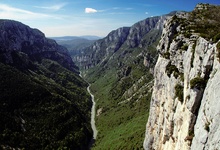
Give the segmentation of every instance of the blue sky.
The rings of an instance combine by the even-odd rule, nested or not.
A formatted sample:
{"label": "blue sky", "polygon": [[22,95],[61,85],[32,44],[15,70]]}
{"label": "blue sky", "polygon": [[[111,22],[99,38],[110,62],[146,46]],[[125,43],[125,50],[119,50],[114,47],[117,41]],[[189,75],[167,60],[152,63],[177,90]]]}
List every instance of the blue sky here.
{"label": "blue sky", "polygon": [[204,3],[216,4],[220,5],[220,0],[169,0],[167,1],[163,0],[161,1],[151,0],[87,0],[0,0],[0,19],[10,19],[19,21],[33,28],[37,28],[43,32],[44,32],[47,37],[56,36],[72,36],[91,35],[95,35],[104,37],[111,31],[124,26],[130,26],[139,21],[149,17],[161,15],[166,14],[174,10],[182,10],[189,11],[193,10],[196,4],[201,2]]}

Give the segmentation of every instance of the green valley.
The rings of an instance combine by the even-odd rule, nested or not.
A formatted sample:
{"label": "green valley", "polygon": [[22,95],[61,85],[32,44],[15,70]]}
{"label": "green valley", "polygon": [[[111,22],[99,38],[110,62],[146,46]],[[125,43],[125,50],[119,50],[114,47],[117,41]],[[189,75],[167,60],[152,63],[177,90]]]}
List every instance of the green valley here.
{"label": "green valley", "polygon": [[[91,84],[91,92],[94,94],[96,103],[96,124],[98,131],[98,136],[92,149],[143,149],[143,143],[146,127],[146,123],[149,113],[153,82],[153,69],[157,59],[158,54],[156,51],[156,46],[160,38],[162,30],[161,29],[163,21],[167,16],[157,17],[144,20],[137,23],[131,27],[120,28],[112,32],[105,38],[97,41],[91,46],[84,50],[83,55],[72,56],[76,63],[81,67],[81,73],[84,79]],[[86,60],[80,58],[87,58]]]}

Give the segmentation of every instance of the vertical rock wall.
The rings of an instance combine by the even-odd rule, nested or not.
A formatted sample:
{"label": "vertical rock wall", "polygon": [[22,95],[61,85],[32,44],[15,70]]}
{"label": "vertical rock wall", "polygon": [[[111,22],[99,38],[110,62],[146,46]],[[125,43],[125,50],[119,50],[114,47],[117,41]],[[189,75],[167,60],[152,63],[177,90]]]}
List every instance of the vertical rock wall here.
{"label": "vertical rock wall", "polygon": [[153,89],[151,104],[150,114],[146,128],[146,136],[144,142],[144,148],[147,150],[155,149],[156,150],[167,150],[210,149],[214,149],[220,147],[219,128],[219,123],[220,107],[218,102],[220,99],[220,79],[219,81],[220,73],[220,65],[217,56],[217,52],[216,43],[209,42],[196,34],[193,34],[189,37],[185,37],[181,32],[181,27],[170,19],[165,24],[161,40],[158,46],[158,49],[161,54],[158,59],[154,72],[155,81]]}

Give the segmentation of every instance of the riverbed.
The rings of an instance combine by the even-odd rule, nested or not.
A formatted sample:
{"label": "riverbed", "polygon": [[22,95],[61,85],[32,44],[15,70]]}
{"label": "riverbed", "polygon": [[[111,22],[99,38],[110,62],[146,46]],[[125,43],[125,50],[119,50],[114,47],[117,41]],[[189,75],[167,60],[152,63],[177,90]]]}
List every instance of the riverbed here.
{"label": "riverbed", "polygon": [[98,132],[95,124],[95,120],[96,112],[95,108],[96,104],[94,99],[94,95],[91,93],[90,88],[90,84],[87,88],[87,90],[91,96],[93,104],[92,106],[91,113],[91,127],[93,131],[93,139],[95,140],[97,137]]}

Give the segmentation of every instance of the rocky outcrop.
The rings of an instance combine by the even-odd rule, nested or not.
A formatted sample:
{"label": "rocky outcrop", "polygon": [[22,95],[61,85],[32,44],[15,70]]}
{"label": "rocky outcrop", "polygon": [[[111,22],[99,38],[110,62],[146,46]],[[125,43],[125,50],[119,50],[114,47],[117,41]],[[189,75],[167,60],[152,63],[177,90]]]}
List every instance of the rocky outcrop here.
{"label": "rocky outcrop", "polygon": [[43,33],[37,29],[33,29],[19,22],[10,20],[0,20],[0,58],[2,62],[9,64],[15,64],[16,59],[15,56],[17,54],[21,55],[27,59],[28,58],[34,61],[41,61],[42,58],[54,60],[58,62],[62,65],[71,70],[77,72],[78,69],[73,62],[66,48],[59,45],[53,40],[45,37],[44,33]]}
{"label": "rocky outcrop", "polygon": [[195,136],[193,139],[191,149],[203,149],[207,150],[212,149],[218,149],[220,146],[220,141],[219,134],[220,136],[219,123],[219,118],[220,112],[219,107],[220,109],[219,103],[218,101],[220,97],[219,90],[220,83],[219,79],[220,75],[220,66],[219,61],[215,58],[213,64],[213,69],[210,75],[210,78],[204,91],[202,101],[201,99],[201,104],[195,126],[194,127],[194,132]]}
{"label": "rocky outcrop", "polygon": [[[188,32],[189,28],[193,26],[193,23],[187,22],[190,18],[189,13],[183,13],[181,14],[177,14],[166,22],[158,48],[160,55],[157,61],[154,72],[155,81],[154,83],[151,104],[150,114],[146,128],[146,134],[144,142],[144,148],[147,150],[153,149],[158,150],[163,150],[167,149],[171,150],[190,149],[217,149],[220,147],[219,128],[219,121],[220,107],[218,103],[219,97],[220,97],[218,88],[220,84],[218,80],[219,76],[220,66],[218,56],[219,50],[217,47],[217,42],[213,42],[209,39],[205,38],[199,33],[192,30]],[[207,12],[212,7],[204,7]],[[196,10],[200,10],[202,3]],[[186,23],[189,25],[182,25]]]}
{"label": "rocky outcrop", "polygon": [[[153,43],[154,43],[158,36],[160,36],[162,30],[162,26],[165,19],[165,18],[170,15],[163,15],[165,16],[160,16],[156,17],[148,18],[137,23],[130,27],[123,27],[118,29],[111,32],[104,38],[95,42],[93,45],[83,50],[81,54],[73,57],[74,62],[75,62],[81,67],[85,69],[96,66],[98,64],[106,63],[107,60],[111,58],[112,55],[120,49],[133,48],[143,48],[143,49]],[[150,39],[150,36],[152,40],[148,40]]]}

